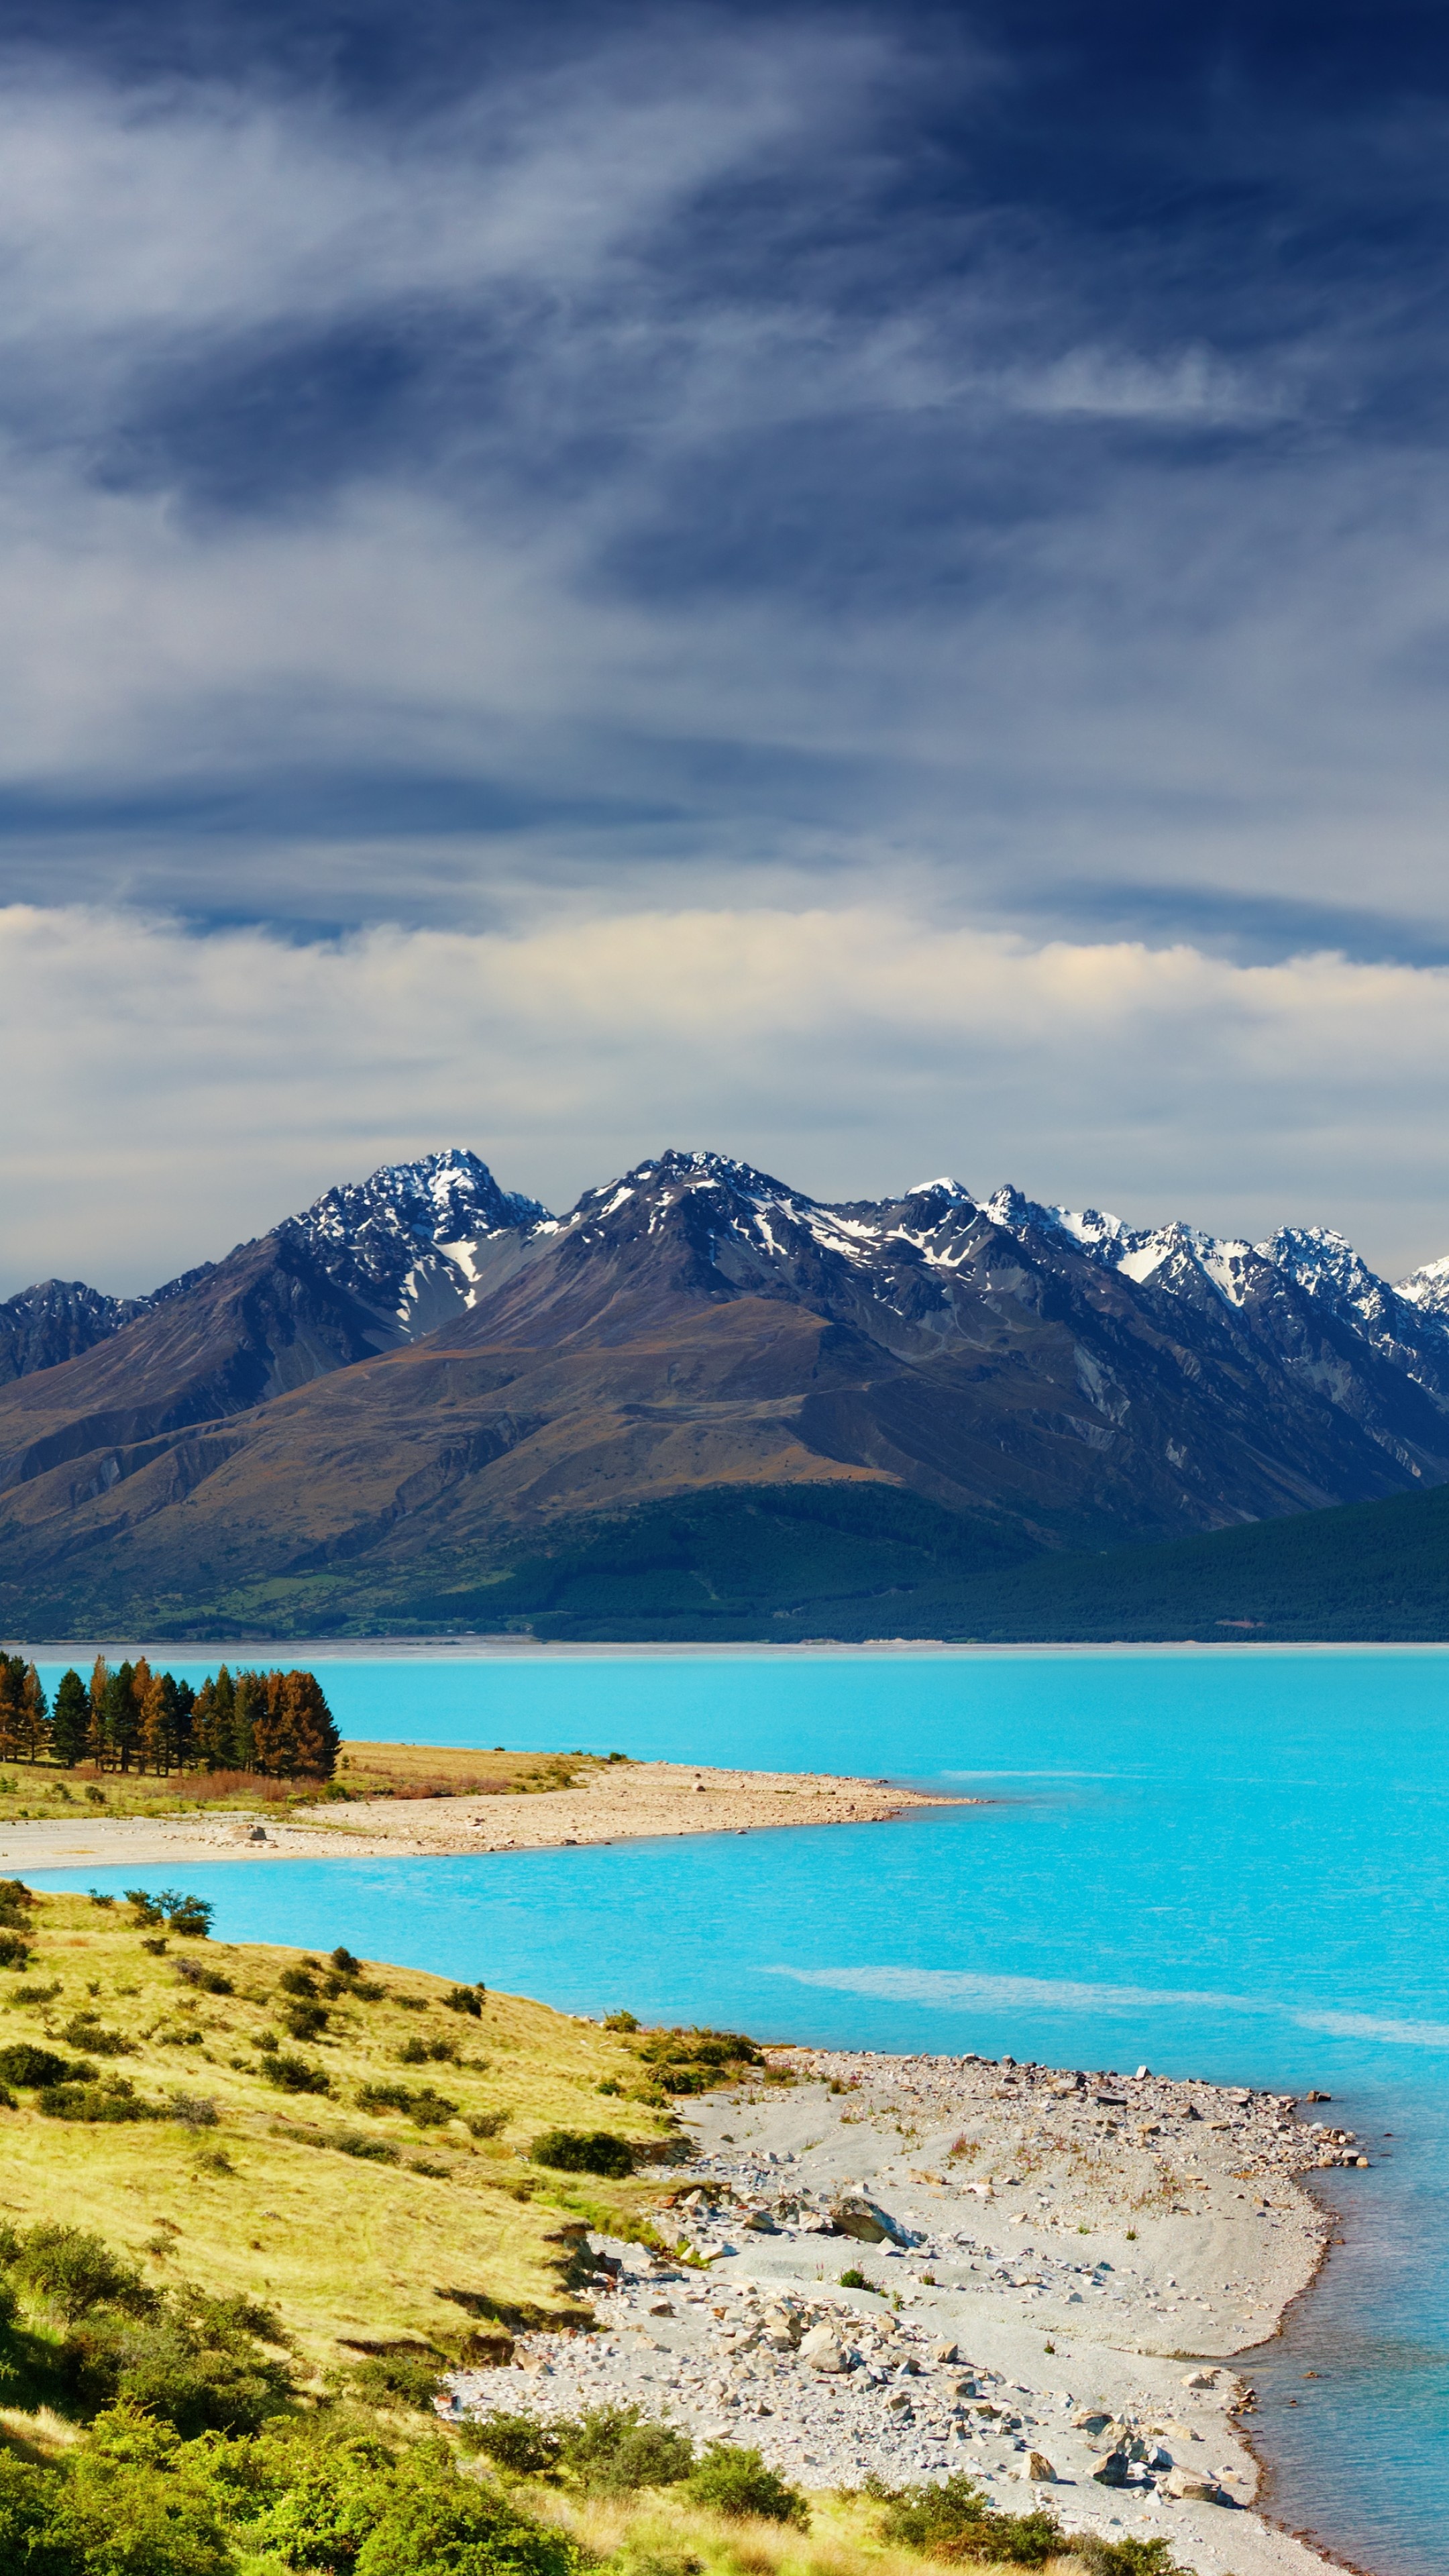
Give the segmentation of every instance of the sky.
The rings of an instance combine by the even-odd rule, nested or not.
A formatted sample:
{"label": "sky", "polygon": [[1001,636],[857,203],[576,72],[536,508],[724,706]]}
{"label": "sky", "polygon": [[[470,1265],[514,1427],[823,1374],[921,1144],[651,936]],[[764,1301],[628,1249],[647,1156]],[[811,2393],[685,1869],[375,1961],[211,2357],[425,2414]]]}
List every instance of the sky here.
{"label": "sky", "polygon": [[456,1142],[554,1207],[664,1145],[718,1147],[825,1197],[886,1194],[932,1174],[1260,1237],[1282,1222],[1337,1224],[1390,1277],[1449,1249],[1449,254],[1449,20],[1435,6],[1053,0],[846,7],[432,0],[10,0],[0,64],[0,1295],[48,1274],[143,1290],[383,1161]]}

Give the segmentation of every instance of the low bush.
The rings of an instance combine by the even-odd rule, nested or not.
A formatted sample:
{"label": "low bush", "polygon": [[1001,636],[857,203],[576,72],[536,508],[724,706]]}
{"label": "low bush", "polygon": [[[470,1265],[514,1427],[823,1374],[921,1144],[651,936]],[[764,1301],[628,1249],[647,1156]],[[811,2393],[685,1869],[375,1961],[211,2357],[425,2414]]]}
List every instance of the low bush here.
{"label": "low bush", "polygon": [[637,2150],[626,2140],[606,2131],[586,2132],[555,2128],[537,2137],[530,2151],[532,2161],[554,2170],[587,2173],[606,2178],[621,2179],[633,2174]]}
{"label": "low bush", "polygon": [[1072,2554],[1094,2576],[1180,2576],[1180,2572],[1171,2555],[1169,2542],[1163,2536],[1146,2540],[1127,2534],[1115,2541],[1098,2534],[1074,2534],[1071,2543]]}
{"label": "low bush", "polygon": [[132,2086],[126,2080],[113,2078],[103,2083],[66,2082],[45,2087],[37,2094],[37,2107],[44,2116],[80,2123],[127,2123],[162,2120],[173,2115],[167,2107],[136,2095]]}
{"label": "low bush", "polygon": [[46,1984],[23,1984],[12,1990],[11,2001],[20,2006],[45,2004],[61,1994],[64,1988],[59,1980]]}
{"label": "low bush", "polygon": [[330,1965],[340,1977],[354,1979],[359,1976],[362,1964],[345,1946],[339,1945],[330,1953]]}
{"label": "low bush", "polygon": [[235,1993],[234,1982],[221,1972],[208,1966],[198,1959],[186,1959],[175,1962],[177,1978],[194,1989],[218,1996],[229,1996]]}
{"label": "low bush", "polygon": [[839,2276],[839,2285],[849,2288],[868,2288],[869,2284],[864,2273],[855,2267],[850,2267]]}
{"label": "low bush", "polygon": [[709,2448],[689,2479],[688,2492],[693,2502],[729,2518],[754,2518],[806,2527],[810,2518],[804,2496],[769,2468],[757,2450],[717,2442]]}
{"label": "low bush", "polygon": [[23,1931],[29,1928],[30,1917],[37,1900],[31,1890],[18,1878],[0,1879],[0,1925],[9,1929]]}
{"label": "low bush", "polygon": [[280,1992],[302,1999],[315,1999],[319,1991],[315,1975],[306,1964],[285,1969],[279,1974],[278,1985]]}
{"label": "low bush", "polygon": [[331,2081],[326,2070],[292,2053],[277,2050],[263,2057],[260,2070],[266,2081],[278,2089],[295,2094],[328,2095],[331,2091]]}
{"label": "low bush", "polygon": [[687,2437],[670,2427],[644,2417],[636,2405],[591,2410],[574,2423],[559,2428],[560,2457],[567,2474],[588,2494],[618,2494],[681,2483],[695,2467],[694,2449]]}
{"label": "low bush", "polygon": [[471,1987],[454,1986],[449,1993],[440,1999],[444,2008],[479,2020],[482,2015],[482,1998],[479,1990]]}
{"label": "low bush", "polygon": [[503,2109],[468,2115],[466,2124],[471,2135],[476,2139],[485,2140],[497,2137],[508,2124],[509,2114]]}
{"label": "low bush", "polygon": [[306,2002],[294,2002],[284,2008],[282,2018],[289,2035],[301,2041],[310,2042],[320,2037],[328,2028],[329,2013],[324,2005]]}
{"label": "low bush", "polygon": [[412,2089],[400,2085],[368,2084],[359,2088],[356,2098],[358,2107],[366,2111],[400,2110],[421,2126],[442,2125],[457,2115],[459,2108],[457,2102],[436,2092],[432,2087]]}
{"label": "low bush", "polygon": [[2,1931],[0,1935],[0,1969],[24,1969],[28,1963],[30,1955],[29,1947],[24,1937],[13,1931]]}
{"label": "low bush", "polygon": [[357,2159],[391,2165],[400,2163],[400,2150],[388,2141],[361,2131],[337,2132],[323,2142],[339,2152]]}
{"label": "low bush", "polygon": [[189,2095],[182,2091],[174,2091],[169,2095],[167,2116],[193,2129],[211,2128],[219,2124],[219,2116],[214,2098]]}
{"label": "low bush", "polygon": [[458,2063],[457,2044],[444,2038],[428,2041],[418,2038],[410,2038],[403,2042],[397,2052],[398,2062],[405,2065],[420,2065],[428,2063]]}
{"label": "low bush", "polygon": [[27,2088],[96,2080],[98,2069],[92,2064],[68,2060],[51,2051],[29,2043],[19,2042],[0,2048],[0,2079]]}
{"label": "low bush", "polygon": [[497,2409],[487,2416],[462,2426],[458,2447],[466,2454],[483,2455],[511,2474],[522,2476],[540,2476],[556,2469],[563,2449],[558,2434],[526,2415]]}
{"label": "low bush", "polygon": [[94,2014],[82,2012],[73,2016],[63,2027],[60,2035],[70,2046],[84,2050],[92,2056],[111,2057],[133,2053],[134,2042],[121,2033],[105,2028]]}
{"label": "low bush", "polygon": [[938,2486],[924,2485],[902,2491],[891,2499],[882,2522],[883,2537],[939,2559],[1038,2566],[1064,2551],[1067,2544],[1056,2518],[1044,2510],[1016,2516],[992,2510],[982,2492],[965,2475],[954,2475]]}
{"label": "low bush", "polygon": [[243,2298],[217,2299],[187,2287],[143,2317],[100,2308],[74,2326],[62,2349],[61,2366],[75,2397],[87,2408],[130,2405],[189,2439],[204,2433],[247,2434],[287,2407],[294,2392],[287,2363],[260,2345],[278,2340],[282,2329],[268,2311]]}
{"label": "low bush", "polygon": [[429,2415],[440,2384],[440,2362],[438,2356],[412,2352],[396,2352],[372,2355],[353,2366],[348,2375],[350,2388],[365,2401],[380,2406],[402,2405]]}
{"label": "low bush", "polygon": [[24,2295],[44,2305],[66,2322],[72,2322],[101,2304],[137,2315],[152,2315],[161,2302],[133,2265],[115,2255],[98,2234],[62,2224],[40,2224],[11,2239],[3,2252],[12,2280]]}

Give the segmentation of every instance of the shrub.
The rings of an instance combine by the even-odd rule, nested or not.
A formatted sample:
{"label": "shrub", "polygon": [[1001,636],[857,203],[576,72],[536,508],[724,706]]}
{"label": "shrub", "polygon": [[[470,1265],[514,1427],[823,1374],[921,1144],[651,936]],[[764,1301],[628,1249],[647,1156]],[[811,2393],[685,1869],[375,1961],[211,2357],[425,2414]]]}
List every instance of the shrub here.
{"label": "shrub", "polygon": [[555,2170],[587,2173],[607,2178],[623,2178],[633,2173],[637,2151],[628,2141],[605,2131],[585,2132],[555,2128],[536,2138],[530,2151],[533,2162]]}
{"label": "shrub", "polygon": [[12,1990],[11,2001],[17,2005],[31,2005],[48,2003],[63,1992],[63,1986],[59,1980],[46,1984],[22,1984]]}
{"label": "shrub", "polygon": [[785,2524],[808,2525],[808,2510],[804,2497],[769,2468],[757,2450],[717,2442],[710,2447],[689,2480],[688,2491],[693,2502],[729,2518],[758,2518]]}
{"label": "shrub", "polygon": [[564,2467],[587,2493],[630,2493],[643,2488],[677,2484],[689,2476],[696,2462],[689,2438],[668,2426],[643,2417],[637,2405],[591,2410],[575,2423],[560,2429],[560,2452]]}
{"label": "shrub", "polygon": [[215,1909],[209,1901],[172,1890],[162,1890],[154,1898],[143,1888],[123,1891],[127,1903],[133,1908],[133,1918],[140,1929],[149,1931],[165,1922],[171,1932],[183,1937],[207,1938]]}
{"label": "shrub", "polygon": [[487,2456],[498,2466],[515,2475],[541,2475],[557,2467],[563,2449],[558,2434],[523,2414],[499,2410],[461,2427],[459,2447],[466,2453]]}
{"label": "shrub", "polygon": [[229,1996],[235,1993],[234,1982],[221,1972],[210,1967],[195,1959],[186,1959],[175,1962],[177,1978],[190,1987],[216,1996]]}
{"label": "shrub", "polygon": [[94,2056],[113,2057],[133,2052],[134,2043],[122,2034],[103,2027],[93,2013],[84,2012],[75,2014],[61,2031],[61,2035],[71,2046],[85,2050]]}
{"label": "shrub", "polygon": [[0,1924],[12,1930],[27,1930],[36,1899],[31,1890],[18,1878],[0,1879]]}
{"label": "shrub", "polygon": [[460,2477],[440,2444],[410,2459],[395,2471],[378,2499],[377,2516],[357,2553],[354,2576],[487,2576],[577,2576],[577,2549],[566,2537],[521,2515],[500,2492]]}
{"label": "shrub", "polygon": [[293,2038],[303,2041],[314,2041],[328,2028],[329,2016],[326,2006],[299,2001],[284,2008],[282,2016],[285,2027]]}
{"label": "shrub", "polygon": [[1071,2543],[1072,2553],[1093,2576],[1181,2576],[1172,2558],[1168,2541],[1162,2537],[1145,2540],[1128,2534],[1113,2542],[1101,2535],[1075,2534]]}
{"label": "shrub", "polygon": [[51,2051],[29,2043],[17,2042],[0,2049],[0,2079],[26,2088],[95,2080],[98,2071],[94,2065],[68,2060]]}
{"label": "shrub", "polygon": [[474,1988],[454,1986],[449,1993],[440,1999],[444,2007],[479,2020],[482,2014],[482,2004],[480,1993]]}
{"label": "shrub", "polygon": [[468,2115],[466,2124],[471,2135],[476,2139],[491,2139],[499,2135],[507,2124],[509,2115],[503,2109]]}
{"label": "shrub", "polygon": [[350,2387],[368,2403],[384,2406],[399,2402],[424,2414],[432,2412],[432,2401],[440,2385],[440,2360],[434,2355],[406,2351],[368,2356],[349,2372]]}
{"label": "shrub", "polygon": [[113,2078],[104,2083],[67,2082],[44,2087],[37,2096],[37,2108],[45,2116],[81,2123],[118,2123],[161,2120],[171,2115],[165,2107],[136,2095],[129,2082]]}
{"label": "shrub", "polygon": [[308,2000],[316,1998],[319,1991],[315,1976],[307,1966],[290,1967],[282,1971],[278,1979],[279,1990],[289,1995]]}
{"label": "shrub", "polygon": [[339,1945],[330,1953],[330,1964],[340,1977],[354,1979],[359,1976],[362,1964],[345,1946]]}
{"label": "shrub", "polygon": [[626,2010],[619,2010],[605,2016],[602,2027],[607,2031],[621,2033],[633,2033],[638,2031],[641,2025],[638,2019],[633,2013]]}
{"label": "shrub", "polygon": [[405,2113],[421,2126],[442,2125],[458,2114],[459,2104],[429,2087],[410,2089],[402,2085],[368,2084],[359,2088],[356,2098],[358,2107],[366,2111],[398,2110]]}
{"label": "shrub", "polygon": [[331,2090],[331,2081],[325,2070],[292,2053],[277,2050],[264,2056],[260,2070],[266,2081],[278,2089],[295,2094],[328,2095]]}
{"label": "shrub", "polygon": [[400,2163],[400,2150],[388,2141],[365,2133],[366,2132],[338,2132],[327,2142],[337,2151],[357,2159],[392,2165]]}
{"label": "shrub", "polygon": [[1065,2550],[1066,2542],[1056,2518],[1043,2510],[1018,2516],[991,2511],[983,2494],[966,2476],[957,2474],[939,2486],[926,2485],[901,2491],[891,2502],[882,2522],[883,2537],[942,2559],[1039,2566]]}
{"label": "shrub", "polygon": [[69,2323],[74,2321],[101,2304],[139,2315],[153,2314],[159,2304],[158,2294],[150,2289],[134,2266],[117,2257],[97,2234],[61,2224],[40,2224],[24,2232],[7,2254],[12,2276],[22,2292],[41,2302]]}
{"label": "shrub", "polygon": [[29,1962],[30,1951],[25,1938],[13,1931],[2,1931],[0,1935],[0,1968],[11,1969],[24,1969]]}
{"label": "shrub", "polygon": [[420,2038],[410,2038],[402,2044],[397,2053],[398,2062],[407,2065],[422,2065],[430,2062],[443,2063],[458,2063],[458,2051],[455,2043],[445,2039],[426,2041]]}
{"label": "shrub", "polygon": [[260,2336],[273,2341],[281,2332],[274,2317],[245,2299],[216,2299],[190,2288],[179,2291],[155,2316],[139,2319],[98,2310],[75,2327],[62,2350],[62,2366],[76,2396],[87,2406],[131,2405],[188,2438],[207,2432],[250,2433],[287,2406],[293,2389],[286,2363],[258,2348]]}
{"label": "shrub", "polygon": [[215,2101],[210,2097],[193,2096],[181,2091],[173,2091],[169,2097],[168,2117],[194,2129],[209,2128],[218,2125],[219,2117]]}
{"label": "shrub", "polygon": [[869,2284],[865,2275],[857,2267],[850,2267],[839,2276],[839,2285],[849,2288],[868,2288]]}

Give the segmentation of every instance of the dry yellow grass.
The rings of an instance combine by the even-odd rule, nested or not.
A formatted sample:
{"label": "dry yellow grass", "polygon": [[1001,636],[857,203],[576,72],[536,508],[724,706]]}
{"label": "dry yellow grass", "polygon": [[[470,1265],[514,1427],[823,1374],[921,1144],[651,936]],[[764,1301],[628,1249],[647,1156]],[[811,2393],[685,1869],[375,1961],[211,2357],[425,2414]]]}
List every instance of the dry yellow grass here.
{"label": "dry yellow grass", "polygon": [[[674,2491],[659,2491],[642,2498],[589,2501],[528,2485],[518,2491],[529,2511],[564,2528],[599,2558],[620,2558],[624,2567],[680,2568],[692,2560],[710,2576],[918,2576],[935,2562],[879,2538],[880,2508],[863,2497],[830,2493],[811,2494],[809,2530],[766,2521],[729,2519],[698,2509]],[[1047,2562],[1040,2576],[1080,2576],[1080,2562],[1069,2554]]]}
{"label": "dry yellow grass", "polygon": [[47,1761],[0,1764],[0,1823],[29,1818],[166,1816],[252,1808],[260,1804],[307,1805],[319,1797],[440,1796],[497,1793],[531,1794],[563,1788],[601,1765],[602,1756],[489,1748],[442,1748],[343,1740],[333,1789],[320,1792],[316,1783],[265,1780],[256,1775],[189,1773],[160,1778],[135,1772],[99,1774],[91,1763],[68,1769]]}
{"label": "dry yellow grass", "polygon": [[[336,2365],[350,2348],[414,2339],[456,2356],[492,2310],[555,2313],[574,2304],[563,2283],[572,2240],[585,2217],[637,2218],[658,2188],[647,2175],[620,2184],[548,2173],[525,2160],[531,2141],[547,2127],[604,2128],[644,2144],[665,2140],[669,2117],[635,2100],[600,2097],[602,2082],[638,2087],[640,2064],[622,2039],[523,1999],[488,1994],[479,2020],[444,2008],[448,1979],[368,1964],[364,1976],[387,1989],[386,2000],[327,1999],[328,2030],[307,2041],[289,2036],[278,1975],[307,1956],[291,1949],[170,1938],[163,1956],[148,1952],[128,1907],[100,1908],[83,1896],[43,1896],[35,1903],[33,1964],[0,1977],[0,2047],[30,2039],[73,2059],[92,2052],[64,2035],[76,2013],[91,2013],[128,2043],[122,2056],[94,2061],[129,2078],[139,2096],[162,2102],[178,2091],[214,2100],[219,2124],[79,2124],[41,2115],[32,2092],[0,2116],[4,2153],[0,2200],[11,2224],[57,2219],[92,2229],[141,2260],[157,2283],[187,2277],[216,2292],[251,2291],[271,2300],[313,2364]],[[401,2113],[364,2114],[354,2098],[364,2082],[430,2086],[459,2105],[459,2118],[423,2129]],[[258,2042],[267,2032],[329,2077],[333,2098],[286,2095],[266,2083]],[[399,2165],[363,2162],[320,2141],[352,2132],[393,2144]],[[224,1973],[236,1990],[226,1997],[197,1992],[178,1976],[178,1962]],[[465,2063],[400,2064],[404,2043],[452,2043]],[[497,2138],[470,2137],[466,2118],[502,2114]],[[28,2004],[21,1993],[54,1986],[60,1991]]]}

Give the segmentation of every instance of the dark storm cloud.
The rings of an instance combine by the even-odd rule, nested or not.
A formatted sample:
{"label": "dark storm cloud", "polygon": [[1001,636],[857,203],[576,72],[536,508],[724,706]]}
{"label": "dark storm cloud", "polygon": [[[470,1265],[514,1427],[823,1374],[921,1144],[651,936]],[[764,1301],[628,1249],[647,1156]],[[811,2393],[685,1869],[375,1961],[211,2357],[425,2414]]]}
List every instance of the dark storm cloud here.
{"label": "dark storm cloud", "polygon": [[1427,862],[1445,811],[1444,244],[1449,33],[1432,11],[588,9],[454,8],[58,8],[10,14],[0,229],[11,289],[0,325],[0,543],[8,892],[165,900],[195,918],[488,920],[534,886],[706,897],[874,873],[885,850],[917,872],[942,916],[1231,933],[1239,907],[1245,955],[1322,935],[1372,955],[1438,953],[1446,912]]}

